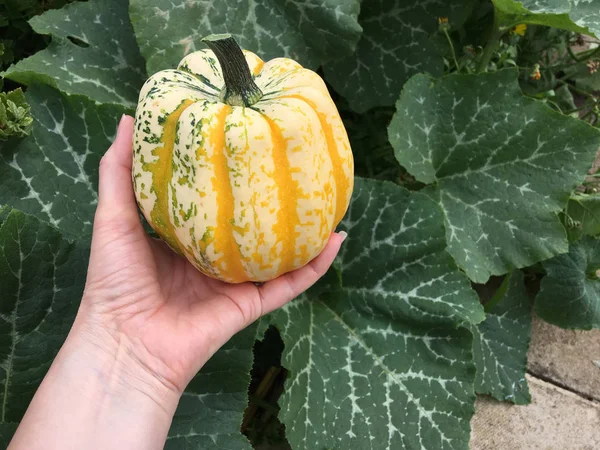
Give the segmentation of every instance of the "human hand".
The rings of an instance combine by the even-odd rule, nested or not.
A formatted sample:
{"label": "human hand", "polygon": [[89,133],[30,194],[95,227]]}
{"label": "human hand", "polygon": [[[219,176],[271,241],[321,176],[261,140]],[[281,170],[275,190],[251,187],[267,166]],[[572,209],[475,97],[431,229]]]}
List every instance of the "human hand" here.
{"label": "human hand", "polygon": [[[324,251],[305,267],[259,286],[253,283],[229,284],[207,277],[194,268],[187,260],[169,249],[165,243],[148,236],[140,223],[131,179],[133,119],[125,115],[120,124],[116,140],[100,163],[99,202],[95,218],[87,283],[79,317],[94,332],[119,344],[138,363],[168,388],[180,393],[208,359],[236,333],[263,315],[283,305],[306,290],[325,273],[333,261],[343,240],[343,234],[333,234]],[[105,345],[95,338],[98,346]]]}

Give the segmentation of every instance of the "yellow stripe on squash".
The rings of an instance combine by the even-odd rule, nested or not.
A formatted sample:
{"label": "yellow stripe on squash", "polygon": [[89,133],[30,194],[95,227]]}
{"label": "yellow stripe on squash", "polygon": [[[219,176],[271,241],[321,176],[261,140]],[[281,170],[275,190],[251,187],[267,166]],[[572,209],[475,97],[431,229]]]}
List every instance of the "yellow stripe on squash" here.
{"label": "yellow stripe on squash", "polygon": [[161,71],[149,78],[141,90],[135,120],[133,175],[136,199],[149,224],[173,249],[186,257],[197,269],[210,276],[227,282],[266,281],[305,265],[322,251],[330,235],[346,213],[353,187],[353,159],[347,135],[337,110],[321,78],[290,59],[280,58],[265,62],[251,52],[244,51],[243,56],[256,86],[262,91],[262,98],[249,105],[228,104],[223,100],[225,76],[213,50],[202,50],[186,56],[176,70]]}
{"label": "yellow stripe on squash", "polygon": [[191,100],[185,100],[171,113],[166,117],[164,129],[160,141],[162,145],[154,148],[150,153],[158,158],[153,162],[145,165],[144,170],[149,171],[152,175],[151,189],[156,196],[156,201],[154,206],[150,212],[150,220],[155,231],[176,251],[181,252],[182,248],[176,235],[173,222],[169,217],[169,190],[172,189],[172,180],[173,172],[171,164],[164,164],[163,161],[169,161],[172,157],[177,123],[181,115],[185,108],[194,102]]}

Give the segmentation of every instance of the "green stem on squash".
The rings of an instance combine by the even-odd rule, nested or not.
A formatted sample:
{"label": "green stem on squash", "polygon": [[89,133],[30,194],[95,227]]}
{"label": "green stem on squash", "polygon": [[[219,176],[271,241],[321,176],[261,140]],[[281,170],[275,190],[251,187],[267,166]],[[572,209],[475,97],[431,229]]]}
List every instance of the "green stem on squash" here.
{"label": "green stem on squash", "polygon": [[225,85],[222,95],[223,101],[228,104],[234,106],[244,106],[249,107],[261,99],[263,94],[259,87],[255,83],[246,60],[241,49],[233,37],[229,34],[212,34],[201,39],[215,54],[222,69]]}

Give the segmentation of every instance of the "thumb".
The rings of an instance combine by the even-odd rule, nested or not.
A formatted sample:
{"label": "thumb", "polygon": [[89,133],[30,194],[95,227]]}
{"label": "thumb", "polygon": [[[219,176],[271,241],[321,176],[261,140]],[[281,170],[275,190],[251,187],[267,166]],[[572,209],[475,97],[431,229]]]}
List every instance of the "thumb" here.
{"label": "thumb", "polygon": [[134,120],[131,116],[123,115],[119,124],[116,137],[113,143],[100,161],[99,174],[99,195],[96,219],[103,222],[124,221],[129,224],[139,221],[132,181],[132,160],[133,156],[132,145]]}

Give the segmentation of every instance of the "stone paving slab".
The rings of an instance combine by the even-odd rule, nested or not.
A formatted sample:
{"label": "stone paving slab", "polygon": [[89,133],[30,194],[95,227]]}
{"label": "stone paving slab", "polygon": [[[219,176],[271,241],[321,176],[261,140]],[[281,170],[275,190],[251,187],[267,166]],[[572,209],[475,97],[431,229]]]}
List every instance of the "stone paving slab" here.
{"label": "stone paving slab", "polygon": [[524,406],[518,406],[503,402],[499,402],[489,397],[479,397],[476,404],[476,413],[472,420],[471,450],[600,450],[600,403],[585,399],[571,392],[531,376],[527,375],[530,390],[532,394],[532,404]]}
{"label": "stone paving slab", "polygon": [[565,330],[548,324],[535,317],[532,324],[532,335],[528,358],[528,367],[530,372],[536,376],[576,392],[588,398],[600,401],[600,330],[583,331]]}

